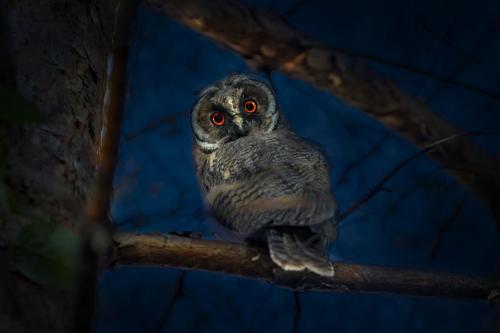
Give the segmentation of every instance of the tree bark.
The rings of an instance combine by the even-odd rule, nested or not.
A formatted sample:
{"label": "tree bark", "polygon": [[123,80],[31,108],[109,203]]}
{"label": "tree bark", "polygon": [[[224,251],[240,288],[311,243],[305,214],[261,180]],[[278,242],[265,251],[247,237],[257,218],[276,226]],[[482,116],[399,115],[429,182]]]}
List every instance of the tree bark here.
{"label": "tree bark", "polygon": [[[205,1],[201,0],[144,0],[150,8],[170,17],[212,39],[244,57],[254,67],[267,70],[279,70],[293,78],[301,79],[332,93],[346,103],[355,107],[371,116],[418,146],[423,147],[441,139],[457,134],[461,131],[429,109],[426,105],[399,89],[394,83],[371,70],[356,57],[333,49],[321,43],[308,38],[288,25],[282,18],[269,12],[264,12],[235,2],[224,0]],[[460,182],[482,198],[499,214],[500,204],[500,159],[489,155],[466,139],[447,144],[428,153],[434,159]]]}
{"label": "tree bark", "polygon": [[[110,2],[101,0],[89,1],[2,1],[0,5],[4,30],[1,49],[9,64],[1,67],[3,83],[13,84],[24,97],[34,103],[40,112],[48,116],[48,121],[40,125],[21,125],[9,123],[0,123],[0,140],[7,148],[7,168],[5,178],[9,194],[16,205],[31,215],[76,229],[84,213],[84,204],[94,177],[103,116],[102,107],[106,84],[107,55],[110,43],[110,35],[113,19]],[[72,306],[71,291],[38,285],[17,273],[10,262],[7,271],[1,272],[5,288],[0,288],[0,312],[2,319],[10,322],[11,327],[28,332],[68,332]],[[0,255],[7,260],[13,259],[10,249],[20,229],[31,220],[24,215],[3,211],[0,217]]]}
{"label": "tree bark", "polygon": [[417,296],[461,298],[481,299],[485,300],[498,294],[499,284],[498,278],[488,277],[473,277],[461,275],[420,271],[378,266],[343,263],[334,263],[335,275],[332,279],[307,272],[286,272],[277,267],[270,259],[265,248],[238,243],[188,238],[174,235],[136,234],[121,233],[114,236],[116,252],[110,266],[123,265],[139,265],[160,266],[218,272],[267,281],[279,286],[296,290],[314,290],[328,292],[348,292],[352,293],[365,292],[387,293]]}

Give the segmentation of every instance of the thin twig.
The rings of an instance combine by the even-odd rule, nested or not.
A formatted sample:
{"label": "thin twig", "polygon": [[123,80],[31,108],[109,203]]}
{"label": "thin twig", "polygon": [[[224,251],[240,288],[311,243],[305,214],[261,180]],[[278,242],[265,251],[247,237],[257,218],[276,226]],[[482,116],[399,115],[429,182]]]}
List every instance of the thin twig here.
{"label": "thin twig", "polygon": [[298,10],[305,4],[306,4],[307,0],[298,0],[293,4],[286,10],[285,10],[281,16],[284,18],[286,18],[292,15]]}
{"label": "thin twig", "polygon": [[[485,72],[491,75],[493,74],[490,69],[486,68],[486,67],[483,61],[474,55],[469,53],[468,51],[459,46],[454,43],[448,38],[442,35],[435,31],[428,25],[423,17],[415,13],[415,12],[408,4],[401,0],[401,4],[410,10],[414,17],[417,22],[423,30],[436,39],[440,41],[452,50],[463,56],[467,60],[475,63],[481,66]],[[489,32],[494,32],[499,28],[494,27]],[[497,78],[493,76],[494,80],[498,82]]]}
{"label": "thin twig", "polygon": [[293,324],[292,329],[292,333],[299,333],[300,322],[301,316],[301,310],[300,293],[296,291],[293,292],[294,302],[294,308],[295,308]]}
{"label": "thin twig", "polygon": [[471,136],[478,136],[496,134],[500,133],[500,130],[491,129],[493,130],[487,130],[461,133],[441,139],[431,144],[405,159],[399,163],[359,200],[353,204],[345,211],[339,214],[338,220],[339,222],[345,219],[355,211],[365,204],[379,192],[383,189],[385,184],[405,166],[428,152],[447,143],[450,143],[464,137]]}
{"label": "thin twig", "polygon": [[464,206],[467,201],[467,195],[464,194],[462,197],[454,207],[450,216],[440,227],[437,234],[435,239],[431,247],[428,255],[428,259],[432,259],[436,257],[437,251],[442,242],[446,232],[447,232],[451,225],[456,221],[460,214]]}
{"label": "thin twig", "polygon": [[458,87],[498,100],[500,99],[500,93],[493,91],[487,90],[478,86],[462,81],[453,78],[447,75],[442,75],[426,69],[416,67],[411,65],[374,54],[365,52],[356,51],[348,49],[336,47],[337,48],[331,48],[340,53],[361,59],[375,62],[404,70],[411,73],[416,74],[423,77],[427,77],[436,81],[444,83]]}
{"label": "thin twig", "polygon": [[131,133],[124,135],[124,139],[127,141],[135,139],[143,135],[150,133],[154,130],[165,127],[166,124],[171,126],[175,124],[180,118],[185,117],[189,117],[190,111],[180,111],[175,113],[166,115],[159,118],[151,122],[142,128]]}
{"label": "thin twig", "polygon": [[254,311],[247,330],[247,333],[251,333],[256,319],[257,319],[258,314],[261,312],[265,305],[268,301],[271,295],[271,292],[272,290],[270,286],[267,289],[266,294],[264,298],[260,304],[256,307]]}
{"label": "thin twig", "polygon": [[183,295],[184,283],[186,271],[181,271],[171,299],[166,308],[164,313],[157,326],[156,331],[158,333],[163,332],[164,327],[167,323],[173,310],[176,303]]}
{"label": "thin twig", "polygon": [[368,158],[370,156],[379,151],[382,145],[391,135],[389,132],[385,134],[374,144],[365,152],[354,161],[349,164],[340,175],[336,180],[335,185],[337,186],[343,183],[346,179],[351,170],[355,168]]}

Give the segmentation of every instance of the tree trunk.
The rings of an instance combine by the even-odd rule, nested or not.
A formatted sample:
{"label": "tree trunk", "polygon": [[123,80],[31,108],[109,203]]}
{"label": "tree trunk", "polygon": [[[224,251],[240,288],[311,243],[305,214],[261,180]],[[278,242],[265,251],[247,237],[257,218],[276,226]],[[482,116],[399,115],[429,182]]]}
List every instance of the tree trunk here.
{"label": "tree trunk", "polygon": [[[8,259],[12,258],[11,248],[20,229],[32,220],[31,216],[76,228],[95,173],[95,166],[102,124],[107,71],[107,54],[110,47],[112,15],[111,1],[31,1],[1,1],[0,8],[3,32],[0,40],[2,52],[1,83],[12,85],[28,100],[33,102],[39,111],[48,116],[48,120],[39,125],[21,124],[6,122],[0,124],[0,144],[6,147],[6,170],[4,179],[9,197],[16,210],[3,211],[0,215],[0,257]],[[71,292],[62,288],[38,285],[17,272],[13,262],[8,262],[0,276],[4,288],[0,288],[0,330],[35,332],[67,332],[71,310]]]}

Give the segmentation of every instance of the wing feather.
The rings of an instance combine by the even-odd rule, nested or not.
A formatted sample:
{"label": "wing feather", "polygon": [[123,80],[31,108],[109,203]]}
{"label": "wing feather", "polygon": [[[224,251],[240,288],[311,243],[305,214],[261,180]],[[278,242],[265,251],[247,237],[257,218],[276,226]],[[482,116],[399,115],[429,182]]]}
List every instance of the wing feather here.
{"label": "wing feather", "polygon": [[314,180],[309,177],[304,177],[304,172],[298,172],[306,166],[292,167],[288,164],[281,164],[274,168],[256,173],[244,182],[223,183],[214,187],[208,192],[207,196],[216,216],[224,225],[241,234],[248,234],[269,226],[305,226],[319,224],[334,217],[336,209],[334,198],[323,188],[314,185]]}

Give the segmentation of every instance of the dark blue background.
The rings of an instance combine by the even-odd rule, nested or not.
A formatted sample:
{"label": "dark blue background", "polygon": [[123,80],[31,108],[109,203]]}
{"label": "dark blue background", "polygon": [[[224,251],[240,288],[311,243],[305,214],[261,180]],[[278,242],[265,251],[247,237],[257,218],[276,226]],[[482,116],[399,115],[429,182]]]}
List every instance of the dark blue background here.
{"label": "dark blue background", "polygon": [[[173,21],[142,8],[138,14],[130,47],[126,109],[116,175],[112,218],[121,230],[147,232],[194,231],[210,238],[218,238],[210,218],[205,211],[194,174],[191,152],[192,144],[189,111],[198,90],[232,72],[250,72],[240,57]],[[490,213],[479,200],[462,188],[431,159],[423,157],[403,170],[386,185],[393,192],[382,192],[343,223],[339,241],[332,247],[332,258],[355,262],[431,269],[472,274],[499,274],[500,240]],[[492,91],[500,92],[500,13],[498,1],[353,1],[343,0],[331,1],[307,0],[286,18],[294,27],[331,46],[379,56],[420,68]],[[294,293],[255,281],[210,273],[189,271],[185,273],[181,294],[172,302],[182,272],[172,269],[126,267],[106,272],[100,277],[95,332],[291,332],[295,313]],[[291,80],[278,73],[271,73],[283,113],[299,134],[321,145],[332,164],[332,185],[341,207],[346,208],[386,174],[395,164],[416,151],[414,146],[363,113],[344,104],[336,98],[303,82]],[[311,292],[300,294],[301,311],[300,332],[497,332],[500,328],[498,308],[479,301],[432,299],[376,294],[340,294]],[[472,130],[500,126],[500,107],[497,99],[373,61],[372,66],[395,81],[410,94],[427,102],[430,108],[461,129]],[[429,257],[429,252],[441,226],[452,218],[454,208],[462,202],[463,207],[448,229],[434,259]],[[253,1],[259,7],[284,14],[296,1]],[[472,139],[495,155],[500,153],[499,136],[489,136]]]}

